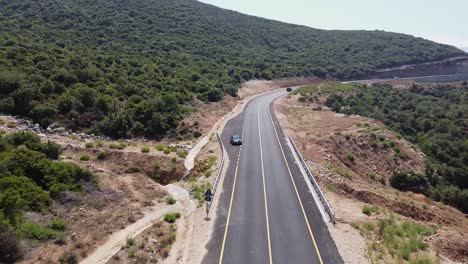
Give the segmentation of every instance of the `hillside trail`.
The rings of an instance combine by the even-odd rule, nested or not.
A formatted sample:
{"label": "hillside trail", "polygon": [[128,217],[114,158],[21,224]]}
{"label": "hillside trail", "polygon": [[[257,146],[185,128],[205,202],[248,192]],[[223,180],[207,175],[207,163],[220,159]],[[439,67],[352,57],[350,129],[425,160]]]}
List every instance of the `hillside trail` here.
{"label": "hillside trail", "polygon": [[181,211],[185,213],[189,213],[195,209],[195,207],[191,201],[187,191],[178,186],[170,184],[165,188],[170,194],[172,196],[176,198],[178,202],[174,205],[160,204],[156,204],[143,212],[144,216],[140,219],[121,230],[113,234],[108,238],[107,242],[100,246],[91,254],[87,258],[80,262],[82,264],[104,264],[116,254],[126,243],[127,238],[134,238],[150,227],[159,220],[166,214],[170,212]]}

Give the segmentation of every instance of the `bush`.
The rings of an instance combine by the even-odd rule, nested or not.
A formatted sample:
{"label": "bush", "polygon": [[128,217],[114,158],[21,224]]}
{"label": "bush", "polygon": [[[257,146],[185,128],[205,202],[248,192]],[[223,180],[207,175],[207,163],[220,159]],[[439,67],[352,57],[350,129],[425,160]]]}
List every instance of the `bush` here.
{"label": "bush", "polygon": [[51,159],[57,159],[62,152],[61,146],[57,144],[50,141],[46,143],[42,143],[39,138],[35,133],[22,131],[20,132],[10,133],[4,136],[4,141],[13,146],[17,147],[21,145],[25,145],[28,149],[40,152],[44,154]]}
{"label": "bush", "polygon": [[133,258],[136,257],[136,252],[137,252],[135,248],[131,248],[129,249],[128,250],[128,256],[129,258]]}
{"label": "bush", "polygon": [[136,243],[135,242],[134,238],[130,237],[127,237],[126,241],[126,245],[128,246],[132,246]]}
{"label": "bush", "polygon": [[202,136],[202,133],[198,131],[194,131],[193,134],[193,136],[196,138],[200,138],[198,137]]}
{"label": "bush", "polygon": [[379,208],[377,206],[373,205],[367,205],[367,204],[362,208],[362,212],[367,215],[370,216],[372,213],[380,211],[379,210]]}
{"label": "bush", "polygon": [[24,253],[20,242],[14,233],[5,225],[0,222],[0,262],[9,263],[15,263],[23,257]]}
{"label": "bush", "polygon": [[181,158],[185,158],[188,154],[189,153],[185,150],[180,150],[182,151],[177,151],[177,155]]}
{"label": "bush", "polygon": [[456,186],[450,185],[439,184],[434,188],[429,191],[429,196],[436,201],[439,201],[446,204],[459,208],[463,213],[468,213],[468,189],[462,190]]}
{"label": "bush", "polygon": [[54,218],[48,225],[49,228],[58,231],[66,231],[67,227],[67,223],[65,219],[61,218]]}
{"label": "bush", "polygon": [[98,160],[102,160],[106,159],[107,155],[108,155],[108,153],[103,151],[99,151],[101,152],[98,152],[97,157]]}
{"label": "bush", "polygon": [[64,264],[78,264],[78,258],[74,251],[68,251],[64,253],[63,253],[61,257],[59,259],[59,263]]}
{"label": "bush", "polygon": [[85,145],[86,148],[93,148],[94,146],[95,145],[91,142],[87,142]]}
{"label": "bush", "polygon": [[378,182],[382,184],[383,185],[385,185],[386,184],[386,180],[384,176],[379,174],[371,173],[369,173],[369,177],[373,180]]}
{"label": "bush", "polygon": [[141,172],[142,170],[140,167],[136,166],[132,166],[130,167],[125,171],[128,173],[134,173]]}
{"label": "bush", "polygon": [[349,161],[354,162],[355,160],[355,158],[353,154],[352,153],[348,153],[347,152],[346,157]]}
{"label": "bush", "polygon": [[161,166],[160,162],[159,161],[155,161],[153,164],[153,168],[156,170],[159,170]]}
{"label": "bush", "polygon": [[144,147],[142,147],[141,152],[144,153],[149,153],[150,152],[150,148],[146,146]]}
{"label": "bush", "polygon": [[425,177],[422,175],[412,172],[404,173],[406,172],[399,172],[401,173],[396,173],[391,176],[389,180],[390,184],[393,188],[404,191],[411,191],[421,193],[425,192],[427,189],[428,185]]}
{"label": "bush", "polygon": [[165,149],[165,145],[161,144],[156,144],[156,149],[159,151],[163,151]]}
{"label": "bush", "polygon": [[119,142],[121,143],[116,144],[118,143],[113,143],[109,144],[109,148],[112,149],[117,149],[121,150],[124,149],[127,145],[123,142]]}
{"label": "bush", "polygon": [[54,230],[43,226],[37,223],[33,222],[25,222],[20,226],[19,233],[22,237],[41,241],[53,240],[62,239],[63,235],[63,232]]}
{"label": "bush", "polygon": [[170,205],[172,205],[176,203],[176,198],[175,200],[172,196],[168,196],[166,199],[166,203]]}
{"label": "bush", "polygon": [[181,214],[177,212],[173,212],[175,213],[168,213],[164,215],[164,220],[169,223],[174,223],[179,217],[180,219]]}
{"label": "bush", "polygon": [[103,141],[99,140],[97,140],[96,143],[96,147],[103,147],[104,145]]}
{"label": "bush", "polygon": [[[46,209],[52,204],[52,200],[46,192],[42,188],[38,186],[29,178],[22,176],[18,177],[14,176],[7,176],[0,179],[0,210],[8,217],[15,218],[16,213],[15,210],[27,210],[40,211]],[[7,202],[6,199],[11,201],[15,195],[19,198],[15,202],[15,207]]]}
{"label": "bush", "polygon": [[84,154],[80,156],[80,160],[83,161],[89,161],[90,160],[90,156],[86,154]]}

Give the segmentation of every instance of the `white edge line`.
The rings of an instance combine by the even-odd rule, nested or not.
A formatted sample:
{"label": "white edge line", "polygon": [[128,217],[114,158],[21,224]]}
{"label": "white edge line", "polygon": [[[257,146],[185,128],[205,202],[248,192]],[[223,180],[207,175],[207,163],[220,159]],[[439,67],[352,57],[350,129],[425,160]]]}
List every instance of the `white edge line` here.
{"label": "white edge line", "polygon": [[327,223],[328,219],[323,208],[323,205],[319,202],[320,200],[309,179],[304,169],[301,165],[300,161],[291,144],[289,138],[286,138],[287,144],[289,148],[290,148],[295,160],[296,166],[297,164],[302,174],[309,189],[310,193],[311,193],[318,208],[322,216],[322,220],[326,223]]}

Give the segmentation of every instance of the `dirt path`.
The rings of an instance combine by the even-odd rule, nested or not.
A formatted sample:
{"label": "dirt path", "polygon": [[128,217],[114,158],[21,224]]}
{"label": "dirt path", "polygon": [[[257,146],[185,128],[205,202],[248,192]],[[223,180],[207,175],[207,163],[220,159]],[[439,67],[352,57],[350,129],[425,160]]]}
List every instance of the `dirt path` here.
{"label": "dirt path", "polygon": [[[80,263],[85,264],[94,264],[105,263],[117,253],[126,243],[126,239],[129,237],[135,237],[151,226],[165,214],[171,212],[184,210],[185,202],[180,202],[173,205],[167,205],[157,204],[151,207],[147,210],[143,212],[144,216],[136,222],[113,234],[109,238],[106,243],[96,249],[96,250]],[[182,193],[188,193],[180,187],[173,185],[169,185],[165,187],[172,196],[180,198]],[[178,201],[182,201],[185,199],[178,199]]]}

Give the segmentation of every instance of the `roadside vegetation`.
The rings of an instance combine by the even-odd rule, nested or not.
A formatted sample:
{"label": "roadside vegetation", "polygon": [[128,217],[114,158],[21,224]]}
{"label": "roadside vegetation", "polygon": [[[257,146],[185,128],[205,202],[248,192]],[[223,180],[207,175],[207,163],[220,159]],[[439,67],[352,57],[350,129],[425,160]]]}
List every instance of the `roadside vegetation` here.
{"label": "roadside vegetation", "polygon": [[[427,168],[425,174],[421,175],[413,172],[396,172],[390,179],[390,183],[393,187],[405,191],[413,191],[426,194],[435,200],[458,208],[464,212],[468,212],[468,148],[466,142],[467,137],[468,89],[466,83],[461,85],[449,84],[413,84],[408,90],[398,90],[388,85],[376,84],[362,87],[358,90],[345,96],[334,94],[328,97],[326,105],[336,111],[345,114],[357,114],[377,119],[418,147],[427,155]],[[383,137],[377,139],[392,148],[399,159],[405,159],[406,155],[393,143]]]}
{"label": "roadside vegetation", "polygon": [[[191,103],[194,97],[207,102],[221,100],[225,94],[234,95],[243,80],[283,78],[303,76],[353,78],[368,74],[377,68],[436,60],[463,54],[459,49],[406,35],[380,31],[325,31],[244,15],[194,1],[181,0],[139,1],[131,5],[122,0],[86,1],[19,1],[8,0],[0,2],[0,28],[2,32],[0,39],[0,111],[28,117],[45,127],[55,122],[72,129],[119,138],[142,135],[159,138],[170,132],[175,137],[185,136],[175,130],[184,116],[194,111]],[[200,131],[185,131],[190,136],[200,135]]]}
{"label": "roadside vegetation", "polygon": [[84,170],[73,164],[57,160],[62,150],[60,146],[51,142],[43,143],[36,134],[29,132],[18,132],[4,135],[0,139],[0,244],[11,244],[10,250],[16,250],[0,256],[6,256],[6,260],[0,257],[0,261],[6,261],[14,256],[21,256],[21,248],[15,239],[29,239],[42,241],[52,240],[58,243],[64,243],[66,239],[66,221],[59,218],[52,219],[46,226],[29,220],[25,215],[25,211],[43,212],[48,210],[55,199],[59,197],[61,193],[66,191],[79,192],[83,191],[83,184],[97,185],[96,179],[89,171]]}
{"label": "roadside vegetation", "polygon": [[109,260],[108,263],[154,263],[159,261],[168,257],[172,246],[176,239],[176,228],[175,224],[170,223],[160,220],[139,235],[134,238],[127,238],[126,245]]}
{"label": "roadside vegetation", "polygon": [[373,205],[364,205],[362,212],[369,216],[374,215],[375,219],[359,223],[352,224],[367,240],[367,255],[371,263],[400,263],[425,264],[438,263],[437,258],[434,254],[429,253],[426,238],[436,233],[434,229],[419,223],[396,216],[394,213],[377,207]]}

